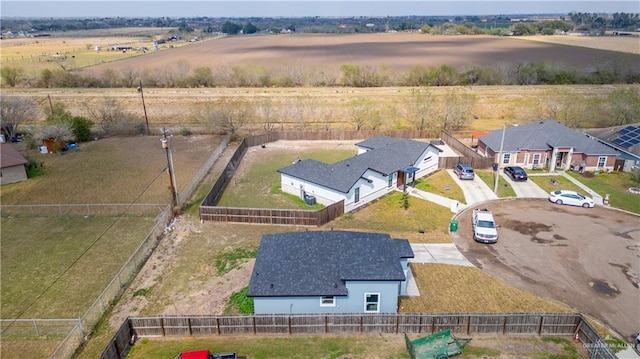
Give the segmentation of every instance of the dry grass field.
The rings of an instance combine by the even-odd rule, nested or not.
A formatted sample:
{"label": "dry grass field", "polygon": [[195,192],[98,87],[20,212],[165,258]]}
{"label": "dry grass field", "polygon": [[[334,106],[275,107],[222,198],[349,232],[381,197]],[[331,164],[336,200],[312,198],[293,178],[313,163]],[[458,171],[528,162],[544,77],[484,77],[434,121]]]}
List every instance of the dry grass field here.
{"label": "dry grass field", "polygon": [[[153,126],[166,125],[180,127],[200,128],[204,125],[197,121],[194,110],[221,99],[239,99],[252,103],[258,112],[265,102],[269,102],[275,130],[291,129],[324,130],[328,127],[334,129],[355,129],[350,113],[351,104],[355,101],[364,100],[370,101],[370,105],[380,111],[383,119],[381,129],[391,129],[414,128],[407,119],[413,88],[403,87],[368,88],[309,88],[211,88],[187,89],[145,88],[144,95],[149,122]],[[614,85],[598,86],[584,85],[562,86],[541,86],[484,86],[462,87],[431,87],[423,90],[428,91],[438,104],[450,93],[463,93],[475,97],[475,103],[471,111],[473,120],[464,130],[472,132],[500,128],[505,121],[523,124],[537,120],[543,103],[559,94],[570,94],[580,100],[584,107],[589,109],[588,113],[579,118],[589,127],[589,119],[606,118],[607,114],[599,104],[615,89],[634,85]],[[28,96],[34,99],[44,111],[49,95],[54,103],[63,103],[74,115],[89,116],[86,106],[98,106],[106,97],[119,101],[127,111],[143,121],[144,116],[141,98],[135,88],[113,88],[109,89],[3,89],[4,93]],[[263,132],[263,121],[258,114],[243,127],[243,132]],[[42,110],[40,116],[27,124],[38,124],[45,120]]]}
{"label": "dry grass field", "polygon": [[[72,69],[80,68],[142,55],[141,51],[113,51],[108,47],[117,45],[138,48],[146,47],[152,51],[154,38],[164,38],[172,28],[122,28],[120,29],[107,29],[80,31],[54,32],[51,36],[22,38],[9,38],[0,40],[0,60],[4,66],[22,68],[28,76],[36,76],[44,69],[60,69],[60,62]],[[160,50],[169,49],[169,44],[159,46]],[[171,44],[176,47],[183,46],[185,42]]]}

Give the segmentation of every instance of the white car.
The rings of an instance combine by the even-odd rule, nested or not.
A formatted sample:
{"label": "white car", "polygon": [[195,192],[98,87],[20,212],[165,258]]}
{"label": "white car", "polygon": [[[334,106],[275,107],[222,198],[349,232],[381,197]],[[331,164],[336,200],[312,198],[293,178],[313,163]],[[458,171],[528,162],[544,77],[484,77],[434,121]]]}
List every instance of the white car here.
{"label": "white car", "polygon": [[574,191],[566,190],[557,190],[549,193],[549,201],[553,202],[560,205],[564,204],[567,205],[580,206],[586,208],[591,208],[595,205],[593,199],[580,194]]}

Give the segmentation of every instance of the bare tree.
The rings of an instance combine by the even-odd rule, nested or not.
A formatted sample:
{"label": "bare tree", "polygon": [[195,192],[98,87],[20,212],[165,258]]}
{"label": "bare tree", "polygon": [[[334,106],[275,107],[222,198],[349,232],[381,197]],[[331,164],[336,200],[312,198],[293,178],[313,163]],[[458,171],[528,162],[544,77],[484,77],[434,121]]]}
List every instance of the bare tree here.
{"label": "bare tree", "polygon": [[623,88],[617,89],[611,92],[608,99],[610,114],[613,121],[612,125],[622,125],[637,122],[640,117],[640,92],[636,86],[632,88]]}
{"label": "bare tree", "polygon": [[405,107],[406,117],[413,125],[417,130],[422,131],[429,128],[430,123],[435,116],[436,108],[432,94],[426,89],[412,89],[411,92],[408,105]]}
{"label": "bare tree", "polygon": [[571,127],[576,126],[583,117],[584,113],[583,111],[585,102],[583,98],[578,95],[573,94],[565,90],[552,90],[554,91],[549,93],[545,100],[541,102],[541,108],[538,113],[542,116],[536,120],[544,120],[553,119],[566,126]]}
{"label": "bare tree", "polygon": [[89,102],[85,103],[85,109],[93,121],[95,123],[99,124],[103,131],[108,135],[121,124],[129,122],[134,118],[130,113],[126,111],[122,104],[115,99],[111,98],[104,98],[101,103],[93,103]]}
{"label": "bare tree", "polygon": [[273,103],[272,98],[268,97],[260,100],[257,104],[257,111],[262,119],[262,126],[265,131],[269,132],[274,130],[276,125],[275,122],[275,117],[273,113]]}
{"label": "bare tree", "polygon": [[[354,126],[355,130],[360,130],[364,129],[367,125],[371,125],[370,121],[372,117],[379,119],[373,122],[380,121],[381,123],[381,113],[373,108],[373,104],[370,100],[360,97],[350,102],[348,112],[348,116]],[[377,123],[376,127],[379,126],[380,123]]]}
{"label": "bare tree", "polygon": [[445,95],[441,108],[440,115],[441,126],[443,130],[451,130],[455,131],[460,129],[468,123],[470,119],[470,114],[475,102],[475,98],[472,94],[458,93],[451,91]]}
{"label": "bare tree", "polygon": [[241,99],[234,99],[226,98],[216,102],[208,103],[203,107],[194,111],[194,116],[198,121],[211,127],[214,131],[227,132],[233,134],[239,130],[249,121],[255,116],[255,109],[251,103]]}
{"label": "bare tree", "polygon": [[34,119],[38,114],[38,108],[35,102],[31,98],[24,96],[6,95],[0,94],[0,126],[2,130],[9,138],[9,139],[15,136],[19,125],[25,122],[25,121]]}

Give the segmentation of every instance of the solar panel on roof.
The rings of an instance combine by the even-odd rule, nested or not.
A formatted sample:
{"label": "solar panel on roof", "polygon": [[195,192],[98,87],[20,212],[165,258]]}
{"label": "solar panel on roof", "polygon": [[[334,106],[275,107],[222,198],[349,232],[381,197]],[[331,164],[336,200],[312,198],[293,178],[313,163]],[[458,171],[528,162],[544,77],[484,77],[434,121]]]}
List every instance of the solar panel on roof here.
{"label": "solar panel on roof", "polygon": [[622,141],[627,141],[631,139],[632,137],[629,135],[624,135],[617,138]]}
{"label": "solar panel on roof", "polygon": [[619,145],[623,145],[621,144],[625,142],[626,141],[623,141],[618,138],[615,139],[611,142],[613,142]]}
{"label": "solar panel on roof", "polygon": [[633,146],[639,143],[640,143],[640,138],[635,138],[627,142],[631,143],[630,144],[630,146]]}
{"label": "solar panel on roof", "polygon": [[624,135],[632,131],[632,130],[627,127],[624,128],[616,132],[619,134]]}

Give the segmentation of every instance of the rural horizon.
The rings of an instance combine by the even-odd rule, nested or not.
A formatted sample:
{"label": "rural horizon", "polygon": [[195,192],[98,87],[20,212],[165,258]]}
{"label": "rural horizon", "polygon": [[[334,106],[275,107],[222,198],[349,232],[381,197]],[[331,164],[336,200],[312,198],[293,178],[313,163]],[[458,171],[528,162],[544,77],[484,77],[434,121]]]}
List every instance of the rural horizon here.
{"label": "rural horizon", "polygon": [[167,1],[132,1],[123,6],[124,1],[44,1],[2,1],[2,18],[71,18],[130,17],[158,17],[181,18],[198,17],[221,18],[239,18],[260,17],[289,18],[312,17],[325,18],[423,16],[481,16],[502,15],[519,16],[542,15],[561,15],[573,12],[583,12],[609,14],[618,13],[640,13],[640,6],[634,1],[516,1],[518,2],[473,0],[453,1],[370,1],[363,7],[363,1],[190,1],[176,3]]}

